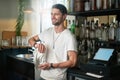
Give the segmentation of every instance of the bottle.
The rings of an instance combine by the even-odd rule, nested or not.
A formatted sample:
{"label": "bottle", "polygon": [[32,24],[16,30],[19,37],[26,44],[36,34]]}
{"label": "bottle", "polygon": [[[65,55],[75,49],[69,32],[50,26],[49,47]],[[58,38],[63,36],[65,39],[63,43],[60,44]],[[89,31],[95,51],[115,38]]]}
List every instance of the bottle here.
{"label": "bottle", "polygon": [[86,0],[84,4],[85,4],[85,9],[83,10],[88,11],[90,10],[90,1],[88,0]]}
{"label": "bottle", "polygon": [[115,0],[115,8],[119,8],[119,0]]}
{"label": "bottle", "polygon": [[116,30],[116,34],[117,32],[116,36],[116,40],[119,41],[120,41],[120,23],[119,21],[118,26]]}
{"label": "bottle", "polygon": [[108,5],[108,0],[103,0],[103,9],[107,9]]}
{"label": "bottle", "polygon": [[87,49],[88,51],[87,39],[84,39],[83,38],[82,42],[81,46],[82,44],[81,49],[81,53],[80,51],[81,58],[82,60],[80,61],[84,64],[87,63],[88,59],[88,53]]}
{"label": "bottle", "polygon": [[109,9],[111,9],[115,8],[115,0],[108,0],[108,5]]}
{"label": "bottle", "polygon": [[66,20],[68,21],[67,23],[67,27],[70,31],[71,27],[71,20]]}
{"label": "bottle", "polygon": [[90,38],[93,39],[95,38],[95,30],[94,21],[92,19],[91,23],[90,32]]}
{"label": "bottle", "polygon": [[85,38],[85,28],[84,24],[81,24],[80,31],[80,37],[81,39]]}
{"label": "bottle", "polygon": [[113,22],[112,24],[111,22],[110,26],[108,34],[109,32],[108,37],[108,38],[110,41],[114,41],[115,37],[115,30]]}
{"label": "bottle", "polygon": [[96,0],[90,0],[90,5],[91,9],[89,10],[96,10]]}
{"label": "bottle", "polygon": [[104,41],[108,41],[108,30],[107,25],[103,24],[100,24],[103,26],[102,37],[103,42]]}
{"label": "bottle", "polygon": [[64,28],[67,28],[67,19],[65,19],[64,22]]}
{"label": "bottle", "polygon": [[98,23],[98,21],[96,21],[96,27],[97,27],[95,32],[96,36],[97,39],[100,40],[101,40],[102,36],[102,32],[101,27]]}
{"label": "bottle", "polygon": [[102,8],[102,0],[96,0],[96,6],[97,10],[103,9]]}
{"label": "bottle", "polygon": [[75,26],[75,35],[77,40],[79,40],[79,36],[80,32],[79,23],[78,19],[76,19]]}
{"label": "bottle", "polygon": [[72,20],[71,28],[70,29],[73,34],[75,33],[75,20]]}
{"label": "bottle", "polygon": [[111,0],[108,0],[108,8],[111,9],[112,8],[112,4]]}
{"label": "bottle", "polygon": [[90,36],[90,22],[87,22],[86,26],[85,27],[85,38],[89,38]]}
{"label": "bottle", "polygon": [[74,10],[74,0],[68,0],[70,1],[70,5],[69,3],[70,7],[69,6],[70,11],[68,12],[73,12]]}

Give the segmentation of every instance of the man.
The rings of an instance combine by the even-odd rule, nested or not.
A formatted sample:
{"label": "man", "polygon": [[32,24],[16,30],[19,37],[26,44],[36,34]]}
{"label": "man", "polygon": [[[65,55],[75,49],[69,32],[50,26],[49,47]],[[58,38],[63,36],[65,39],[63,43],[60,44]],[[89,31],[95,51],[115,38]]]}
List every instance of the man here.
{"label": "man", "polygon": [[[69,31],[71,30],[65,29],[64,24],[64,20],[65,20],[67,15],[67,11],[65,7],[61,4],[56,4],[52,6],[51,16],[52,24],[55,26],[53,27],[52,27],[44,31],[38,35],[35,36],[29,39],[29,43],[36,48],[37,48],[40,53],[48,55],[46,57],[46,62],[42,63],[44,64],[39,64],[38,67],[41,71],[40,76],[42,79],[40,80],[66,80],[66,72],[67,68],[74,67],[76,65],[77,57],[77,45],[76,40],[72,33]],[[44,44],[40,43],[42,44],[38,44],[35,42],[39,40],[43,42],[44,42]]]}

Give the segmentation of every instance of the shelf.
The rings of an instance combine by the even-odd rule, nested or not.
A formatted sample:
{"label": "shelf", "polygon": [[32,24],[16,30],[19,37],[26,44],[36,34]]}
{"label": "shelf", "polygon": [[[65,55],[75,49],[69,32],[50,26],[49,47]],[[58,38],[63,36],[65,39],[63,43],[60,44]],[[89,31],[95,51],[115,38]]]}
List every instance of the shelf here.
{"label": "shelf", "polygon": [[105,10],[98,10],[92,11],[78,12],[72,12],[67,15],[70,15],[83,16],[96,16],[109,15],[118,15],[116,14],[120,15],[120,9],[109,9]]}
{"label": "shelf", "polygon": [[108,44],[120,45],[120,41],[97,41],[97,43],[101,43]]}

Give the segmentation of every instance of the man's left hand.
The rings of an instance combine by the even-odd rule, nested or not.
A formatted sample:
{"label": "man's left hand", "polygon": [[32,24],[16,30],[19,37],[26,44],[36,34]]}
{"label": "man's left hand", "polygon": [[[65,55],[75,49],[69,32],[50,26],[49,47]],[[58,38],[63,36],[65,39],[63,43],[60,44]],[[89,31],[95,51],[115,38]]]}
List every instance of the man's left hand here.
{"label": "man's left hand", "polygon": [[42,63],[44,64],[40,64],[39,63],[38,68],[45,70],[50,69],[50,63]]}

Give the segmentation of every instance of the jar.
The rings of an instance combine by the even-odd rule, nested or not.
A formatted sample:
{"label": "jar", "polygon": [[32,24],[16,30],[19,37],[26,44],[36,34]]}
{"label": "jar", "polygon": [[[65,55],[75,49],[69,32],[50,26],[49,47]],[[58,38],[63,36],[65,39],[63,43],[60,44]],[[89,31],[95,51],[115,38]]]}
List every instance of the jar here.
{"label": "jar", "polygon": [[86,0],[84,4],[85,8],[84,7],[85,11],[89,11],[90,9],[90,1],[88,0]]}
{"label": "jar", "polygon": [[74,11],[77,11],[75,12],[79,11],[83,11],[84,8],[83,5],[84,7],[83,2],[82,0],[75,0],[74,5]]}

